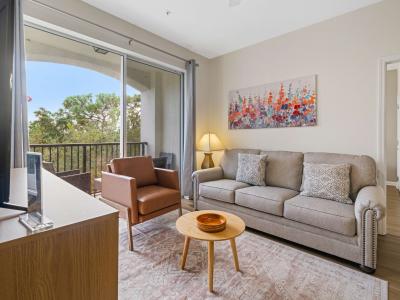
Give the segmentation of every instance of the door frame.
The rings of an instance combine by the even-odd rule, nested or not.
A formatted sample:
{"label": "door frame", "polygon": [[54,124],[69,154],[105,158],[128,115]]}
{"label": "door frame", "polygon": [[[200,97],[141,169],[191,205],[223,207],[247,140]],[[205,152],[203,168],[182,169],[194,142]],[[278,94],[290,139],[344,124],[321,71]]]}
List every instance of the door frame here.
{"label": "door frame", "polygon": [[400,69],[400,61],[393,64],[388,64],[387,67],[387,71],[395,71],[397,72],[397,76],[396,88],[397,86],[396,101],[397,107],[396,112],[397,128],[396,145],[397,161],[396,159],[397,173],[397,181],[387,181],[387,185],[391,185],[396,187],[399,191],[400,189],[400,157],[399,153],[400,149],[400,142],[399,144],[400,138],[400,89],[399,91],[400,83],[400,75],[399,77]]}
{"label": "door frame", "polygon": [[[387,109],[386,104],[386,94],[385,90],[386,84],[386,79],[387,65],[390,64],[395,63],[400,61],[400,53],[399,55],[395,55],[383,57],[378,60],[378,93],[377,110],[378,116],[377,145],[377,173],[378,185],[381,186],[384,192],[385,200],[385,207],[387,207],[387,190],[386,185],[387,175],[387,159],[385,155],[386,146],[385,145],[385,134],[386,130],[385,121],[385,114]],[[379,223],[379,234],[386,234],[387,230],[387,219],[385,216]]]}

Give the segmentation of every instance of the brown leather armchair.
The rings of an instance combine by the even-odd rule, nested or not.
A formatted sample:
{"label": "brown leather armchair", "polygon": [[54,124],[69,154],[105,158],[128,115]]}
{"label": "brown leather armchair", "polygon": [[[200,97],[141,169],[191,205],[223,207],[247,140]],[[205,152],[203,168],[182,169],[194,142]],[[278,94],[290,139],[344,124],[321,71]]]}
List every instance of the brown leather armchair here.
{"label": "brown leather armchair", "polygon": [[110,205],[119,210],[121,218],[127,219],[128,232],[129,250],[133,251],[133,247],[132,226],[146,221],[176,209],[180,210],[178,215],[182,215],[181,198],[178,175],[177,171],[157,168],[153,168],[153,162],[150,156],[144,157],[118,158],[112,160],[110,164],[111,172],[102,172],[102,186],[101,199]]}

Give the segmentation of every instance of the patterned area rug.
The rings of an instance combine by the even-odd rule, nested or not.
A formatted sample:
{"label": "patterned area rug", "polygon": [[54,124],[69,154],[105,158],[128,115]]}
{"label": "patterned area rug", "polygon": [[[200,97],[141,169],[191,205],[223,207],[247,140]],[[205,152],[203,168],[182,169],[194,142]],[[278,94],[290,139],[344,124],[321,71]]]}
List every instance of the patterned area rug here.
{"label": "patterned area rug", "polygon": [[236,239],[241,272],[235,272],[229,241],[215,242],[214,293],[209,293],[207,289],[207,242],[191,240],[185,271],[179,270],[179,262],[183,247],[184,238],[177,231],[175,227],[177,212],[173,212],[135,227],[134,234],[134,252],[128,252],[127,247],[126,224],[121,221],[120,228],[119,291],[119,299],[253,299],[383,299],[387,299],[388,287],[387,282],[374,277],[288,246],[247,231]]}

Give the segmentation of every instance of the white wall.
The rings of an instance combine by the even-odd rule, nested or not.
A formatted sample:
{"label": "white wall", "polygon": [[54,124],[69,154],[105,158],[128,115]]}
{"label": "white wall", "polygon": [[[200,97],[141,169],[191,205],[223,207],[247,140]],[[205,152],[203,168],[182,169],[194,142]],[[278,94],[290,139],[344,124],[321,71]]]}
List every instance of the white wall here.
{"label": "white wall", "polygon": [[181,102],[180,91],[180,76],[174,73],[163,71],[151,72],[152,81],[151,88],[142,92],[141,97],[141,141],[148,141],[148,153],[154,157],[159,157],[160,152],[175,153],[175,167],[179,171],[180,161],[180,132],[181,128],[180,111]]}
{"label": "white wall", "polygon": [[398,86],[397,88],[398,80],[398,74],[397,70],[392,70],[386,72],[386,101],[385,126],[385,145],[386,151],[385,155],[387,163],[387,181],[397,182],[397,115],[397,100]]}
{"label": "white wall", "polygon": [[[336,18],[221,56],[211,61],[210,84],[211,94],[209,106],[210,130],[217,133],[226,147],[240,147],[302,151],[321,151],[370,155],[377,159],[378,58],[390,55],[400,54],[400,41],[399,37],[400,21],[400,0],[387,0],[382,2]],[[233,89],[242,88],[303,76],[317,73],[318,107],[318,126],[303,128],[261,129],[241,130],[228,130],[227,112],[228,108],[228,92]]]}
{"label": "white wall", "polygon": [[182,127],[179,113],[181,104],[180,91],[180,77],[175,74],[167,72],[162,72],[161,83],[162,106],[161,117],[161,130],[162,134],[161,137],[162,143],[161,141],[160,151],[168,153],[175,153],[175,166],[179,171],[180,161],[180,131]]}
{"label": "white wall", "polygon": [[160,114],[161,108],[160,110],[161,102],[159,73],[150,73],[151,80],[151,84],[150,88],[141,92],[141,112],[140,116],[141,130],[140,137],[141,141],[148,143],[147,152],[150,155],[154,157],[158,157],[159,152],[160,148],[160,144],[159,133],[161,129]]}

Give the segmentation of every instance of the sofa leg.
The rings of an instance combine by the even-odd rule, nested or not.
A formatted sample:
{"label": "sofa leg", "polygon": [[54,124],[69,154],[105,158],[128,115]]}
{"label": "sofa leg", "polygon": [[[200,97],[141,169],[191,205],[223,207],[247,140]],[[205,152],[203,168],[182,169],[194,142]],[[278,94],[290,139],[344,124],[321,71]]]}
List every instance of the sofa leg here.
{"label": "sofa leg", "polygon": [[128,241],[129,251],[133,251],[134,250],[133,245],[132,227],[132,225],[130,221],[131,220],[127,220],[127,227]]}
{"label": "sofa leg", "polygon": [[377,270],[363,265],[360,265],[360,270],[365,273],[370,274],[372,274]]}

